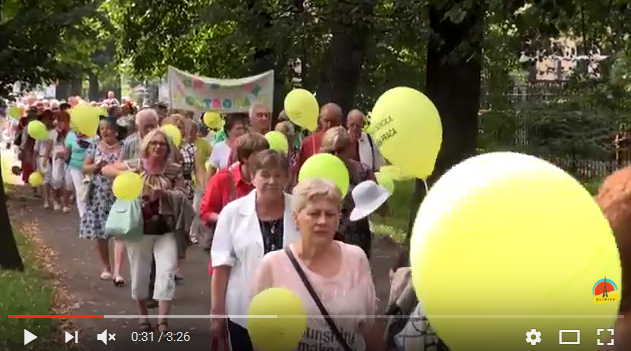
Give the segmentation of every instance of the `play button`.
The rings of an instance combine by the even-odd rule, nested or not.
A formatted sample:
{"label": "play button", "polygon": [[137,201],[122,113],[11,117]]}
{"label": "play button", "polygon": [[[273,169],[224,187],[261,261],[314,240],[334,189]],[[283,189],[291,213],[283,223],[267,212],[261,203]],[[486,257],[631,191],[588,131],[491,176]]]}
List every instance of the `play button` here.
{"label": "play button", "polygon": [[37,339],[37,336],[25,329],[24,330],[24,345],[26,345],[36,339]]}

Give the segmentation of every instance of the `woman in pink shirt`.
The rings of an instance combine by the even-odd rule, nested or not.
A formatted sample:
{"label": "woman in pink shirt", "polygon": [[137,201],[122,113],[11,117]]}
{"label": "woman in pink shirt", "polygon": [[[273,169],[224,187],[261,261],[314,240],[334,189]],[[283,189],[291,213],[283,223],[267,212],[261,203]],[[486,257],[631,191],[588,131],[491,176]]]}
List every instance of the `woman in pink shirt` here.
{"label": "woman in pink shirt", "polygon": [[347,351],[384,350],[381,329],[376,318],[377,300],[368,259],[361,248],[334,240],[335,233],[340,217],[340,209],[342,202],[342,195],[335,185],[323,180],[314,179],[297,185],[294,190],[293,209],[293,216],[301,236],[301,241],[291,244],[283,250],[270,252],[264,257],[253,286],[254,295],[269,288],[278,287],[289,289],[301,298],[308,315],[308,326],[296,350],[314,349],[341,350]]}

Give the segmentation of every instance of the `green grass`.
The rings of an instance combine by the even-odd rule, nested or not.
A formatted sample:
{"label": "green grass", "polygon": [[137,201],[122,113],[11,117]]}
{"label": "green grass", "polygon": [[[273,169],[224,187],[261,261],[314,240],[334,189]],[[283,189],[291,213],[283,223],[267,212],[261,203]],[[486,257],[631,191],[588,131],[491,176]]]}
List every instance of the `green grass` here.
{"label": "green grass", "polygon": [[[0,350],[12,350],[19,349],[23,350],[36,349],[41,350],[49,336],[53,335],[55,329],[52,319],[8,319],[7,315],[26,315],[51,314],[54,295],[54,290],[50,281],[49,275],[37,261],[34,245],[21,233],[14,229],[14,234],[18,243],[19,249],[26,266],[23,272],[0,270]],[[36,340],[25,346],[23,344],[23,328],[38,336]]]}
{"label": "green grass", "polygon": [[383,217],[376,214],[370,217],[375,226],[375,232],[380,235],[387,235],[397,242],[401,243],[405,239],[407,228],[410,209],[410,205],[414,190],[414,180],[410,179],[395,182],[395,188],[394,192],[388,201],[389,211],[389,216]]}

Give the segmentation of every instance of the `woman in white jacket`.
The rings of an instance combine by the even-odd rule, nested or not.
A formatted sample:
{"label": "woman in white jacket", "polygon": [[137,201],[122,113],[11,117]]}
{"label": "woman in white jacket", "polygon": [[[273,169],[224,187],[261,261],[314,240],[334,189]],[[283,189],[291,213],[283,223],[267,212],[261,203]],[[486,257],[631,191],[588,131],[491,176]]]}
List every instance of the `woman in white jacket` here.
{"label": "woman in white jacket", "polygon": [[[225,206],[219,216],[211,248],[211,260],[214,269],[211,281],[211,315],[246,315],[250,302],[251,285],[265,253],[281,249],[287,245],[300,239],[298,231],[291,217],[291,197],[283,191],[289,180],[289,171],[288,162],[284,154],[274,150],[265,150],[251,156],[249,162],[252,182],[255,188],[250,194],[234,201]],[[216,318],[211,321],[211,332],[214,339],[218,341],[228,336],[233,350],[247,351],[253,349],[246,326],[246,318],[230,318]]]}

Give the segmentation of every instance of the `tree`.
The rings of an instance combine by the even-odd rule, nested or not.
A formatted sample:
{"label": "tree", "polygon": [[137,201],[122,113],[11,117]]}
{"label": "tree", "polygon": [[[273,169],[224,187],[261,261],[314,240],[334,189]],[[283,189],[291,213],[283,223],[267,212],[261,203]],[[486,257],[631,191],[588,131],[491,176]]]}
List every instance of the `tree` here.
{"label": "tree", "polygon": [[[12,91],[12,85],[19,81],[23,89],[35,86],[42,83],[72,76],[73,72],[73,67],[58,60],[55,54],[63,48],[63,43],[60,34],[63,30],[75,24],[84,17],[90,15],[97,8],[101,1],[79,0],[50,0],[46,1],[26,0],[1,0],[0,5],[0,68],[0,96],[8,96]],[[20,270],[24,268],[13,233],[6,204],[6,199],[3,188],[0,192],[0,267]]]}
{"label": "tree", "polygon": [[[482,44],[486,7],[483,1],[453,0],[443,4],[432,4],[429,9],[430,35],[428,46],[426,74],[426,94],[435,104],[440,114],[443,127],[443,140],[434,171],[428,181],[430,185],[448,169],[476,152],[477,125],[480,100],[480,84],[482,68]],[[417,210],[425,194],[425,186],[422,180],[417,180],[407,232],[411,233]]]}
{"label": "tree", "polygon": [[74,75],[74,68],[58,59],[56,55],[63,47],[63,41],[60,33],[78,22],[83,18],[93,13],[103,0],[51,0],[47,1],[27,0],[2,0],[0,4],[0,67],[4,67],[0,72],[0,96],[8,96],[12,89],[12,84],[20,82],[23,88],[29,88],[45,82],[51,82]]}
{"label": "tree", "polygon": [[24,265],[19,252],[10,221],[6,203],[6,195],[2,178],[2,172],[0,172],[0,198],[0,268],[20,271],[24,270]]}

